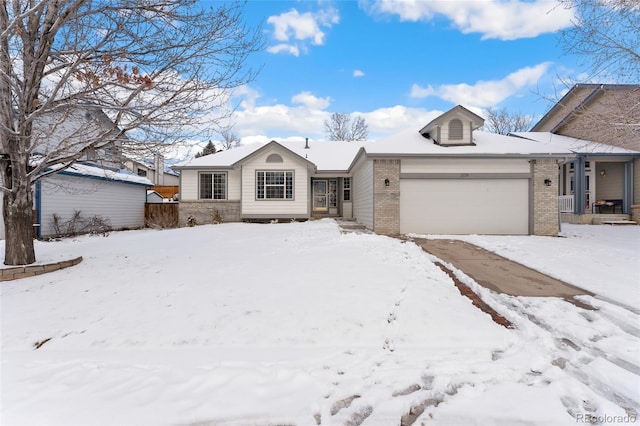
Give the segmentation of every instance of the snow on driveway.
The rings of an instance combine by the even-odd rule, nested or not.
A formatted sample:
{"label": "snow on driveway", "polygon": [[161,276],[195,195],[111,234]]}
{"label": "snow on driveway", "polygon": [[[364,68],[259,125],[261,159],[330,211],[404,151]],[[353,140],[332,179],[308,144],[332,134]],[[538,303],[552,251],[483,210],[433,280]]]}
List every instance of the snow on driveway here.
{"label": "snow on driveway", "polygon": [[[512,298],[479,289],[485,299],[509,315],[518,328],[510,331],[496,324],[458,293],[452,282],[416,245],[384,237],[364,234],[342,234],[332,220],[301,223],[265,225],[239,223],[160,231],[147,230],[114,233],[107,237],[83,237],[51,243],[38,242],[36,249],[40,263],[83,255],[85,261],[71,269],[1,284],[1,424],[6,425],[112,425],[203,424],[392,425],[417,417],[416,424],[575,424],[578,419],[614,420],[637,413],[639,397],[636,366],[638,353],[637,314],[600,300],[600,311],[585,311],[558,299]],[[571,337],[563,340],[556,333],[559,323],[566,323]],[[578,351],[572,346],[597,336],[592,345]],[[38,349],[33,345],[50,338]],[[586,243],[596,252],[598,244]]]}

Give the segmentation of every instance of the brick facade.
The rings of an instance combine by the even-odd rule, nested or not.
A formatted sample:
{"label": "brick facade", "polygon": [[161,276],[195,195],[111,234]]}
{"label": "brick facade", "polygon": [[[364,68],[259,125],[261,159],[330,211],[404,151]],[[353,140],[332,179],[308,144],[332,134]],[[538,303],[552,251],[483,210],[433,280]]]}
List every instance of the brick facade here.
{"label": "brick facade", "polygon": [[[532,201],[533,213],[532,234],[544,236],[557,236],[559,231],[558,180],[558,165],[556,159],[538,159],[531,161],[532,175]],[[551,186],[544,185],[546,178],[551,180]]]}
{"label": "brick facade", "polygon": [[179,205],[179,213],[178,226],[183,227],[187,225],[187,217],[194,216],[197,225],[206,224],[212,224],[214,213],[217,210],[225,222],[237,222],[241,221],[241,208],[240,201],[217,200],[213,201],[205,200],[200,201],[181,201]]}
{"label": "brick facade", "polygon": [[[382,160],[376,159],[373,164],[374,188],[374,232],[385,235],[396,235],[400,233],[400,160]],[[388,179],[389,185],[385,185],[385,179]]]}

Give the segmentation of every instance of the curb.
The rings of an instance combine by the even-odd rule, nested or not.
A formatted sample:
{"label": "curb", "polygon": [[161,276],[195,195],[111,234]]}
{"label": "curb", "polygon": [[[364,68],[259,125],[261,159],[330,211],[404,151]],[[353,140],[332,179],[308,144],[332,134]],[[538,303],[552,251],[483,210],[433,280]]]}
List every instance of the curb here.
{"label": "curb", "polygon": [[6,268],[0,269],[0,281],[10,281],[40,275],[74,266],[78,264],[84,259],[81,256],[74,259],[47,264],[30,265]]}

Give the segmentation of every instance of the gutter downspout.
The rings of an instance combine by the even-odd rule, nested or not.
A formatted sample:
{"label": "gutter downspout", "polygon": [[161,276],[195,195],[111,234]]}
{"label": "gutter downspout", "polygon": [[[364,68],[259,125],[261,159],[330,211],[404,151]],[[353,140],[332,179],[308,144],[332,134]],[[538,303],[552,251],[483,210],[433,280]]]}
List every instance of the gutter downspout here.
{"label": "gutter downspout", "polygon": [[36,215],[36,221],[38,226],[36,228],[36,237],[41,240],[42,232],[42,219],[41,214],[42,216],[41,207],[42,202],[41,191],[41,187],[42,181],[37,181],[34,186],[34,196]]}

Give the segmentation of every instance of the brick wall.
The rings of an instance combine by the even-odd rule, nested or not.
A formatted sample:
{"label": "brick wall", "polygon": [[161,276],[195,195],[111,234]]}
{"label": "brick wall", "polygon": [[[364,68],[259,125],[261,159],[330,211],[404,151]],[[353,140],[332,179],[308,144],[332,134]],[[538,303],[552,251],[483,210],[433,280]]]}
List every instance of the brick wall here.
{"label": "brick wall", "polygon": [[640,224],[640,204],[636,204],[638,205],[632,205],[631,208],[631,215],[630,219]]}
{"label": "brick wall", "polygon": [[83,259],[82,256],[74,259],[47,264],[32,265],[12,267],[4,268],[0,268],[0,281],[7,281],[30,277],[47,273],[74,266],[80,263]]}
{"label": "brick wall", "polygon": [[[550,236],[557,236],[559,231],[558,181],[558,166],[555,159],[540,159],[532,161],[532,169],[533,195],[532,199],[533,207],[533,226],[532,233],[535,235]],[[551,186],[546,186],[544,182],[546,178],[551,180]]]}
{"label": "brick wall", "polygon": [[197,225],[206,224],[212,224],[214,212],[217,210],[223,218],[224,222],[237,222],[241,221],[241,210],[240,201],[217,200],[213,201],[205,200],[207,201],[180,201],[179,206],[179,211],[178,226],[183,227],[187,225],[187,219],[190,215],[194,217]]}
{"label": "brick wall", "polygon": [[[374,232],[385,235],[397,235],[400,231],[400,205],[400,160],[374,160],[374,168],[373,172],[374,184]],[[389,186],[385,186],[385,179],[389,179]]]}

